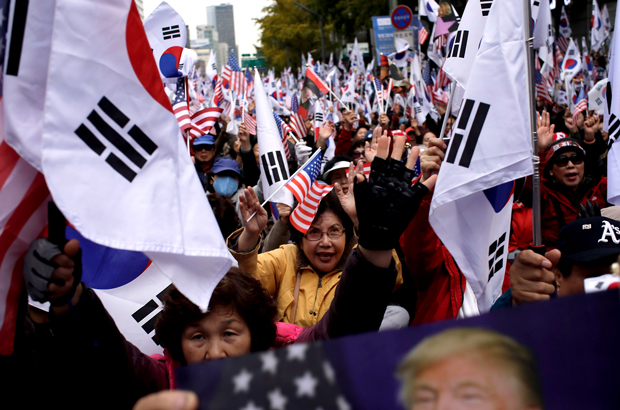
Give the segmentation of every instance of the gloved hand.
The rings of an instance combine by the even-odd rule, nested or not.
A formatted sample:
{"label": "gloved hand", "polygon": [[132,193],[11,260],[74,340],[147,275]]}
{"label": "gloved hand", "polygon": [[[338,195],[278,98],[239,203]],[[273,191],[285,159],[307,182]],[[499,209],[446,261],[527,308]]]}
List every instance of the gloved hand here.
{"label": "gloved hand", "polygon": [[295,145],[295,151],[297,159],[298,166],[300,167],[304,165],[308,160],[310,157],[312,152],[312,148],[307,146],[305,141],[301,141]]}
{"label": "gloved hand", "polygon": [[386,159],[389,147],[389,137],[384,136],[380,138],[377,156],[373,162],[369,179],[360,181],[360,176],[356,177],[354,189],[355,200],[359,222],[359,229],[360,233],[359,244],[369,250],[386,250],[393,249],[397,244],[400,237],[414,216],[423,198],[434,185],[437,176],[433,176],[423,183],[412,184],[414,174],[412,170],[419,154],[419,149],[415,146],[411,152],[406,164],[399,161],[404,150],[405,138],[400,135],[395,141],[391,159]]}
{"label": "gloved hand", "polygon": [[578,217],[579,218],[601,217],[601,211],[599,206],[597,202],[592,203],[590,200],[586,201],[586,206],[580,203]]}
{"label": "gloved hand", "polygon": [[[23,273],[29,294],[36,302],[49,302],[54,306],[60,306],[66,304],[73,296],[82,276],[81,259],[81,250],[78,250],[71,260],[68,255],[63,254],[60,249],[46,238],[39,238],[32,242],[24,258]],[[58,289],[64,287],[72,275],[73,283],[70,289],[64,290]],[[62,293],[50,292],[50,284],[55,285],[57,289]]]}

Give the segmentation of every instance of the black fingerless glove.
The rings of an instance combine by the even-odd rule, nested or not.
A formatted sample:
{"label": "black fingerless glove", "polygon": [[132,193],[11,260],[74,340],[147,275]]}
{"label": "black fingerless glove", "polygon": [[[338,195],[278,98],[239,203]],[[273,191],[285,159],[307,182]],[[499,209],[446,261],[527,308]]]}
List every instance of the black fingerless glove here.
{"label": "black fingerless glove", "polygon": [[599,206],[597,202],[592,203],[590,200],[586,200],[586,205],[580,204],[579,208],[578,217],[579,218],[601,217],[601,211]]}
{"label": "black fingerless glove", "polygon": [[391,159],[386,160],[376,157],[373,162],[369,179],[359,183],[355,182],[354,192],[359,224],[360,237],[359,244],[369,250],[389,250],[396,247],[400,237],[416,213],[424,196],[429,192],[428,188],[421,183],[411,184],[415,173],[406,167],[404,163]]}

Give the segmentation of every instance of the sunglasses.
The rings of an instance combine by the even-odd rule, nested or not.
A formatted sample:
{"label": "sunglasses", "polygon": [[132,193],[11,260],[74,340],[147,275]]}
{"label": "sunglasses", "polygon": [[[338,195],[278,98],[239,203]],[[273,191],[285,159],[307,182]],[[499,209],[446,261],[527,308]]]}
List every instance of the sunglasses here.
{"label": "sunglasses", "polygon": [[583,163],[584,161],[584,156],[579,154],[575,154],[577,155],[565,156],[567,155],[562,155],[557,158],[554,162],[558,167],[565,167],[568,165],[569,161],[574,165],[579,165]]}
{"label": "sunglasses", "polygon": [[197,152],[204,150],[209,151],[213,149],[214,147],[213,145],[209,145],[201,144],[203,145],[193,146],[193,150],[196,152]]}
{"label": "sunglasses", "polygon": [[365,151],[355,151],[352,153],[352,157],[355,158],[359,157],[365,154]]}

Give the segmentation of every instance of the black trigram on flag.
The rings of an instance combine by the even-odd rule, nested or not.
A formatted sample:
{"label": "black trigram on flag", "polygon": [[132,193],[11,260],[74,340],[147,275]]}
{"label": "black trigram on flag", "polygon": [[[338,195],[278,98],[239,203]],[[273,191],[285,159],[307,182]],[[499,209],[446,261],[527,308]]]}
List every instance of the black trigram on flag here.
{"label": "black trigram on flag", "polygon": [[314,122],[316,123],[323,124],[324,120],[324,113],[322,112],[316,112],[314,116]]}
{"label": "black trigram on flag", "polygon": [[608,122],[609,145],[615,142],[617,138],[620,131],[620,119],[613,113],[611,109],[612,101],[612,91],[611,82],[607,82],[606,97],[608,111],[610,115]]}
{"label": "black trigram on flag", "polygon": [[130,127],[126,127],[131,120],[104,96],[97,105],[99,110],[93,109],[85,121],[75,130],[75,134],[90,148],[99,156],[107,152],[106,162],[122,176],[131,183],[138,173],[117,155],[96,136],[94,130],[108,141],[140,170],[147,163],[147,158],[113,127],[112,122],[116,124],[149,156],[157,149],[157,145],[135,124]]}
{"label": "black trigram on flag", "polygon": [[[131,315],[149,336],[154,330],[155,323],[160,315],[163,308],[163,297],[169,292],[173,285],[169,285],[155,297],[157,299],[152,299],[146,304]],[[159,344],[154,336],[152,338],[155,343]],[[151,314],[157,310],[159,311],[154,315]]]}
{"label": "black trigram on flag", "polygon": [[179,25],[173,25],[175,26],[163,27],[162,30],[163,39],[166,40],[172,39],[174,38],[178,38],[181,36],[180,33]]}
{"label": "black trigram on flag", "polygon": [[489,254],[488,252],[489,259],[488,263],[489,267],[489,273],[488,280],[490,281],[493,276],[503,268],[503,256],[505,249],[505,245],[507,233],[504,233],[495,241],[489,246]]}
{"label": "black trigram on flag", "polygon": [[573,48],[572,48],[568,50],[567,51],[568,56],[573,57],[576,53],[577,50]]}
{"label": "black trigram on flag", "polygon": [[468,30],[459,30],[456,35],[453,44],[452,48],[449,54],[449,57],[453,57],[464,58],[466,51],[467,43],[469,32]]}
{"label": "black trigram on flag", "polygon": [[480,102],[476,111],[468,133],[466,131],[475,103],[473,100],[467,99],[462,109],[455,132],[454,136],[451,140],[448,149],[448,154],[446,162],[454,164],[463,140],[463,135],[467,133],[467,138],[458,165],[468,168],[470,164],[483,126],[491,105]]}
{"label": "black trigram on flag", "polygon": [[482,16],[488,16],[490,10],[493,2],[493,0],[480,0],[481,9],[482,13]]}
{"label": "black trigram on flag", "polygon": [[284,159],[281,151],[273,151],[268,153],[261,156],[261,160],[267,181],[269,186],[274,184],[288,179],[287,167],[287,163]]}

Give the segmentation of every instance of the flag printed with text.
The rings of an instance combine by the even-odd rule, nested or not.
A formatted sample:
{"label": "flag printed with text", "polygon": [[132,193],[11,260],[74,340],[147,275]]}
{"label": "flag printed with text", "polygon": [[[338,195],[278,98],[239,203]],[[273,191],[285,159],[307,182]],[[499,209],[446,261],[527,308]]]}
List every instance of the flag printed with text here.
{"label": "flag printed with text", "polygon": [[[480,312],[486,312],[500,295],[506,263],[507,240],[510,233],[513,181],[533,173],[532,152],[529,128],[529,107],[527,94],[518,84],[526,84],[526,60],[524,46],[522,0],[503,0],[494,4],[489,13],[482,41],[473,64],[458,117],[454,123],[451,139],[439,173],[431,206],[429,220],[435,231],[451,253],[465,276],[475,295]],[[512,113],[508,118],[506,112]]]}
{"label": "flag printed with text", "polygon": [[[37,96],[46,100],[40,163],[50,191],[56,203],[65,216],[82,235],[99,244],[119,249],[142,251],[193,302],[202,309],[206,309],[213,289],[228,270],[232,262],[211,210],[198,189],[199,182],[181,137],[179,127],[163,88],[135,3],[130,0],[111,0],[104,3],[93,1],[59,0],[55,11],[49,67],[40,67],[43,79],[47,71],[47,93]],[[197,218],[214,229],[192,228]],[[97,34],[103,31],[110,33],[104,38]],[[92,75],[107,81],[92,81]]]}

